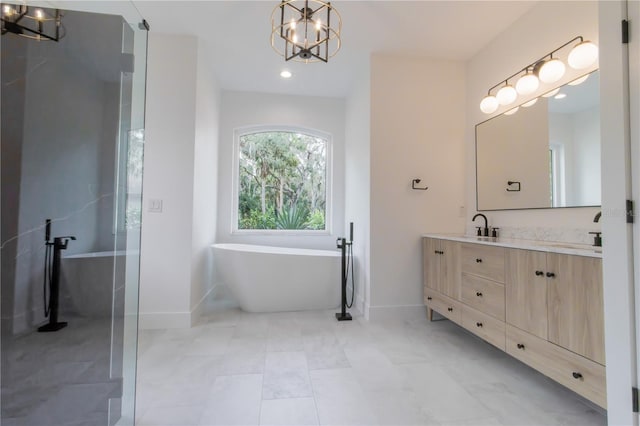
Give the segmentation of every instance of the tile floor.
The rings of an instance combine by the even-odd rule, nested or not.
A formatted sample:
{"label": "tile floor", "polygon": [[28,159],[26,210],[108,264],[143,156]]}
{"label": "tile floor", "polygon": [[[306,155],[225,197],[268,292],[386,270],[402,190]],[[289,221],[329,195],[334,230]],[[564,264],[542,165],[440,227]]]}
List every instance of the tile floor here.
{"label": "tile floor", "polygon": [[119,402],[121,380],[111,379],[112,367],[111,357],[112,323],[109,318],[81,318],[66,315],[64,320],[69,322],[68,326],[54,333],[38,333],[34,331],[20,336],[2,336],[1,395],[0,399],[1,417],[0,423],[4,426],[104,426],[110,424],[110,409],[113,422],[120,417],[119,404],[109,404],[110,400]]}
{"label": "tile floor", "polygon": [[332,311],[320,311],[262,314],[245,313],[237,309],[224,309],[205,316],[198,326],[185,330],[156,330],[140,332],[136,420],[138,426],[157,425],[524,425],[606,425],[606,414],[573,393],[446,320],[431,322],[425,320],[370,323],[359,318],[351,322],[336,322]]}

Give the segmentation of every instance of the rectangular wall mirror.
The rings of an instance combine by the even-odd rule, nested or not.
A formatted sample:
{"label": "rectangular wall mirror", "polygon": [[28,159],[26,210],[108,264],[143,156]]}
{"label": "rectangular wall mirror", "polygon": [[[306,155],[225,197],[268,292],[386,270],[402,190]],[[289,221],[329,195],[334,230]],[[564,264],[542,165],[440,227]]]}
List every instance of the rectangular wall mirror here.
{"label": "rectangular wall mirror", "polygon": [[598,71],[594,71],[538,98],[533,105],[519,107],[476,125],[476,189],[477,211],[597,206],[601,205],[599,82]]}

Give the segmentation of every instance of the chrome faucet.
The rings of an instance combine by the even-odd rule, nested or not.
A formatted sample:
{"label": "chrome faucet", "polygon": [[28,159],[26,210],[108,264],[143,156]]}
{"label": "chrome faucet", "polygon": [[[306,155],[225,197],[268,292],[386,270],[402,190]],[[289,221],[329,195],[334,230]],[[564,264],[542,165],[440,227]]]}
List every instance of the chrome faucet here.
{"label": "chrome faucet", "polygon": [[484,227],[481,232],[481,227],[478,227],[478,230],[477,235],[480,236],[484,235],[485,236],[489,236],[489,232],[488,223],[487,217],[483,214],[482,213],[478,213],[473,217],[472,222],[473,220],[474,222],[477,217],[482,217],[484,220]]}

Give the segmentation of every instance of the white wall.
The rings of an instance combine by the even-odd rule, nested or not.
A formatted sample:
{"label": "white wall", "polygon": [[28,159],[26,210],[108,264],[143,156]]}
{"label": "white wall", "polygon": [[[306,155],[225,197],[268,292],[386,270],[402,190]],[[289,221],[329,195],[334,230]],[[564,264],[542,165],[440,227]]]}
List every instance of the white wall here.
{"label": "white wall", "polygon": [[[369,314],[371,318],[411,311],[424,316],[423,295],[421,234],[428,232],[461,232],[464,228],[464,213],[460,215],[460,208],[464,203],[464,140],[465,72],[463,63],[438,60],[374,54],[371,59],[371,164],[370,168],[371,214],[370,303]],[[427,191],[411,190],[411,181],[415,178],[422,179],[421,185],[430,186]]]}
{"label": "white wall", "polygon": [[[220,129],[217,240],[222,243],[235,243],[327,249],[335,248],[336,238],[344,235],[344,164],[345,106],[344,99],[280,95],[246,92],[223,91],[221,98],[221,110]],[[293,126],[313,129],[331,134],[333,143],[332,216],[332,233],[323,235],[280,235],[232,234],[232,187],[234,130],[244,126],[274,125]]]}
{"label": "white wall", "polygon": [[[207,60],[202,56],[202,48],[194,37],[149,33],[146,115],[146,129],[142,237],[141,248],[140,307],[140,328],[190,327],[196,316],[198,305],[210,288],[208,248],[215,238],[216,163],[218,104],[217,91],[213,78],[208,72]],[[162,200],[162,212],[149,212],[150,200]]]}
{"label": "white wall", "polygon": [[352,246],[354,258],[355,298],[354,306],[360,313],[369,313],[365,308],[365,300],[369,301],[370,265],[370,235],[371,231],[370,220],[371,195],[370,160],[370,133],[371,111],[370,106],[371,90],[369,64],[368,62],[361,78],[354,85],[351,92],[346,100],[345,123],[345,227],[347,231],[349,222],[354,222],[354,242]]}
{"label": "white wall", "polygon": [[[471,219],[475,212],[475,146],[474,129],[475,125],[512,107],[502,107],[492,115],[483,114],[479,108],[479,104],[489,88],[518,70],[580,34],[586,39],[598,43],[598,3],[578,1],[540,2],[467,62],[466,143],[466,199],[468,228],[472,228]],[[489,212],[490,224],[503,227],[518,227],[581,228],[598,228],[592,221],[598,208],[573,208],[572,209],[532,210]],[[567,74],[554,86],[563,84],[591,70],[575,71],[567,67]],[[525,101],[549,90],[550,85],[541,85],[539,91],[521,100]],[[570,48],[559,52],[561,57],[566,57]]]}
{"label": "white wall", "polygon": [[196,317],[203,300],[213,287],[213,268],[210,245],[215,241],[217,214],[217,179],[219,118],[219,92],[209,61],[205,53],[205,46],[199,41],[198,48],[195,138],[193,182],[194,188],[192,240],[192,286],[190,306]]}

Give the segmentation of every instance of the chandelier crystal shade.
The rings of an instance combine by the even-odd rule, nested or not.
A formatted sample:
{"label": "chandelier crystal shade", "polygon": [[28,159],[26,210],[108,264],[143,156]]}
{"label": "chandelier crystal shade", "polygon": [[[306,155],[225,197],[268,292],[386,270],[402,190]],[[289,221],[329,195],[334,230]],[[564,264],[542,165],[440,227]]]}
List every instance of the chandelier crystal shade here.
{"label": "chandelier crystal shade", "polygon": [[[577,36],[541,58],[533,62],[490,88],[480,104],[481,111],[490,115],[498,109],[500,105],[504,106],[509,105],[516,101],[518,95],[526,96],[535,93],[540,87],[540,83],[549,84],[557,82],[564,76],[566,69],[566,63],[553,55],[577,41],[579,42],[573,46],[566,61],[571,68],[578,70],[590,67],[598,61],[598,46],[590,41],[585,41],[582,36]],[[541,95],[545,97],[551,96],[558,91],[553,91]],[[530,99],[525,106],[533,105],[535,101]],[[514,81],[517,77],[515,88],[510,84],[510,80]],[[513,108],[509,112],[514,113],[518,108]],[[579,84],[580,81],[576,80],[574,84]]]}
{"label": "chandelier crystal shade", "polygon": [[53,10],[52,12],[47,9],[27,6],[23,4],[14,4],[0,3],[1,35],[9,34],[8,33],[40,41],[59,41],[64,35],[64,28],[61,23],[62,15],[58,9]]}
{"label": "chandelier crystal shade", "polygon": [[340,15],[331,3],[318,0],[282,0],[280,4],[274,8],[271,17],[272,24],[271,45],[278,54],[284,57],[286,61],[292,60],[305,63],[318,62],[326,62],[337,53],[341,46],[340,36],[342,24]]}

